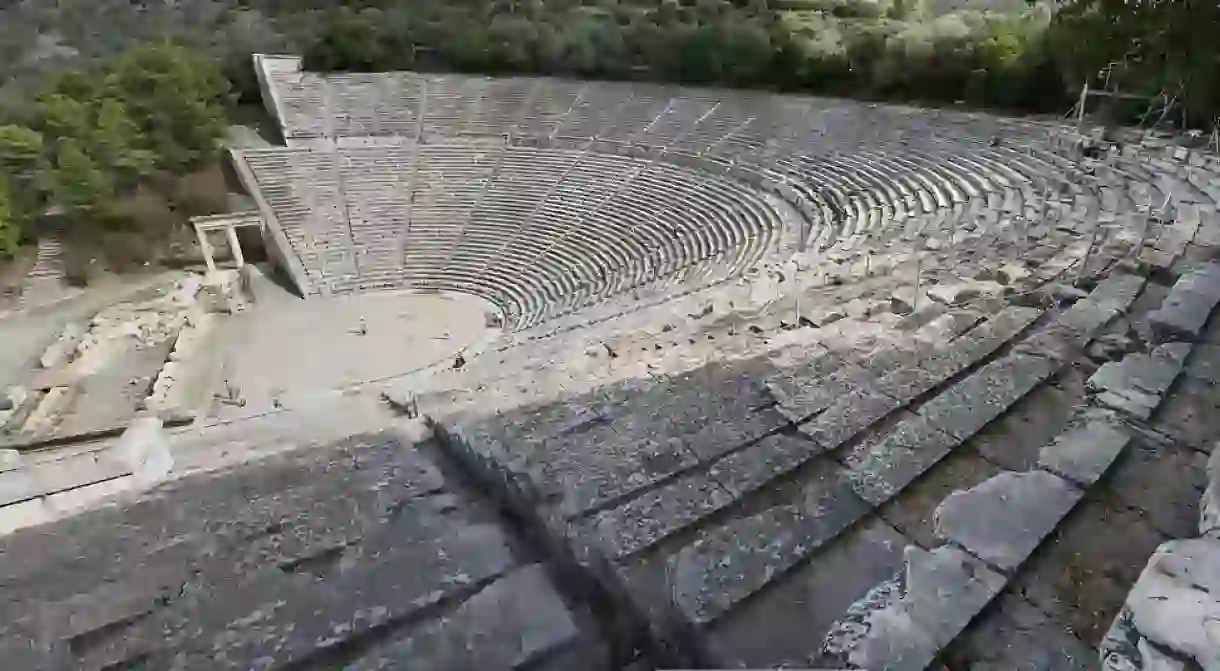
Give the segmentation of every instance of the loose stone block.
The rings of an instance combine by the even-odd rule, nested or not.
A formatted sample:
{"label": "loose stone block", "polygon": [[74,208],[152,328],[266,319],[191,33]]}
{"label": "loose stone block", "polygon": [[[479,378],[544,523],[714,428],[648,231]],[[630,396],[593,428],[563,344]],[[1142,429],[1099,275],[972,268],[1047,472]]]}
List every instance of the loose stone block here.
{"label": "loose stone block", "polygon": [[1056,367],[1050,360],[1040,357],[1021,354],[1012,354],[987,365],[922,406],[917,412],[938,429],[960,440],[965,440],[998,416],[1014,403],[1053,373]]}
{"label": "loose stone block", "polygon": [[968,490],[956,492],[944,500],[934,513],[937,537],[954,542],[989,564],[1008,571],[1015,569],[1055,527],[1082,496],[1082,492],[1058,477],[1042,471],[1023,473],[1004,473]]}
{"label": "loose stone block", "polygon": [[1124,612],[1116,619],[1114,626],[1100,648],[1107,669],[1153,669],[1148,652],[1152,649],[1172,654],[1170,659],[1191,660],[1201,668],[1208,669],[1220,667],[1220,640],[1216,636],[1216,624],[1220,619],[1220,541],[1213,539],[1191,539],[1166,542],[1157,550],[1126,599]]}
{"label": "loose stone block", "polygon": [[1208,263],[1182,275],[1159,308],[1147,316],[1154,337],[1158,343],[1173,340],[1194,342],[1220,299],[1220,264]]}
{"label": "loose stone block", "polygon": [[899,671],[919,671],[926,668],[935,657],[1004,586],[1005,579],[959,549],[947,546],[928,551],[909,545],[905,551],[905,572],[894,579],[877,585],[868,595],[853,605],[834,627],[824,642],[824,650],[855,667]]}
{"label": "loose stone block", "polygon": [[889,499],[951,451],[960,441],[934,428],[921,415],[911,415],[899,422],[880,439],[861,444],[845,455],[843,459],[848,468],[847,476],[857,494],[863,499],[874,505],[879,505]]}
{"label": "loose stone block", "polygon": [[581,633],[577,623],[549,580],[542,566],[537,564],[516,571],[496,581],[471,597],[446,617],[428,622],[403,641],[347,667],[354,671],[403,666],[440,669],[517,669],[579,641]]}
{"label": "loose stone block", "polygon": [[722,525],[701,534],[699,538],[668,559],[666,572],[672,601],[688,620],[698,623],[709,622],[820,547],[862,516],[869,508],[829,467],[802,487],[790,503],[780,504],[758,513],[729,520]]}
{"label": "loose stone block", "polygon": [[1167,391],[1179,372],[1191,346],[1186,343],[1171,343],[1158,346],[1149,354],[1136,353],[1128,354],[1122,361],[1104,364],[1088,381],[1088,388],[1097,391],[1108,391],[1123,394],[1133,389],[1139,392],[1159,397]]}
{"label": "loose stone block", "polygon": [[1086,410],[1073,417],[1071,426],[1040,451],[1038,465],[1085,488],[1091,486],[1108,470],[1130,441],[1130,437],[1112,414],[1101,411]]}

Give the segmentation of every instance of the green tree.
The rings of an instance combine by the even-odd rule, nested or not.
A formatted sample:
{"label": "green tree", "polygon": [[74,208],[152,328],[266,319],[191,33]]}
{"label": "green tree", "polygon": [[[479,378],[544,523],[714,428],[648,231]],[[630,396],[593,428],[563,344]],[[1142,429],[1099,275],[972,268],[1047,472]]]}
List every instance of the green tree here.
{"label": "green tree", "polygon": [[92,212],[97,213],[106,209],[114,200],[116,185],[113,174],[89,155],[81,141],[75,138],[64,138],[58,142],[45,178],[50,202],[61,214],[76,217]]}
{"label": "green tree", "polygon": [[5,180],[0,179],[0,259],[8,259],[13,257],[17,250],[22,228],[14,212],[14,205],[10,192],[10,188]]}
{"label": "green tree", "polygon": [[182,46],[166,43],[140,45],[118,57],[107,70],[103,83],[106,95],[122,102],[133,125],[142,138],[143,146],[154,157],[156,168],[175,174],[182,174],[215,159],[227,128],[227,106],[229,99],[229,84],[213,61]]}
{"label": "green tree", "polygon": [[31,223],[45,204],[44,195],[39,183],[45,168],[43,136],[29,127],[14,125],[0,125],[0,182],[5,189],[5,220],[15,235]]}

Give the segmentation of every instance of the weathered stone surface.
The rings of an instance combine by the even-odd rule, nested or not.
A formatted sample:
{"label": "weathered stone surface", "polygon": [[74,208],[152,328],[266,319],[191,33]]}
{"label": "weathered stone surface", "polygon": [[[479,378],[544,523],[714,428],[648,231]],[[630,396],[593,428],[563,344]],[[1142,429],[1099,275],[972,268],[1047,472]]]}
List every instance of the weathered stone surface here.
{"label": "weathered stone surface", "polygon": [[5,506],[32,498],[43,493],[36,480],[26,470],[11,470],[0,474],[0,506]]}
{"label": "weathered stone surface", "polygon": [[[1172,659],[1193,661],[1199,668],[1210,669],[1220,666],[1220,642],[1216,630],[1220,617],[1220,541],[1213,539],[1172,540],[1158,548],[1128,596],[1124,613],[1117,618],[1112,632],[1103,643],[1101,652],[1107,669],[1154,669],[1146,653],[1152,647],[1172,654]],[[1153,645],[1141,646],[1143,640]]]}
{"label": "weathered stone surface", "polygon": [[1158,346],[1150,354],[1134,353],[1128,355],[1121,361],[1104,364],[1088,381],[1088,386],[1091,390],[1102,393],[1101,401],[1107,405],[1127,412],[1145,420],[1159,404],[1161,396],[1167,391],[1179,372],[1191,346],[1186,343],[1171,343]]}
{"label": "weathered stone surface", "polygon": [[122,435],[114,449],[116,457],[130,468],[139,486],[146,487],[164,479],[173,467],[174,462],[160,419],[156,416],[139,418],[132,422]]}
{"label": "weathered stone surface", "polygon": [[3,538],[0,554],[0,633],[9,644],[18,634],[71,642],[70,659],[54,668],[172,667],[175,659],[185,668],[242,668],[327,656],[373,629],[381,629],[471,591],[517,564],[507,535],[479,505],[436,491],[444,479],[416,450],[380,436],[273,457],[249,468],[169,482],[141,498]]}
{"label": "weathered stone surface", "polygon": [[1206,469],[1207,458],[1204,453],[1178,445],[1154,445],[1142,440],[1133,440],[1120,460],[1112,467],[1105,480],[1108,495],[1114,497],[1120,504],[1137,508],[1150,524],[1172,539],[1196,535],[1200,497],[1207,484]]}
{"label": "weathered stone surface", "polygon": [[802,421],[827,408],[843,395],[855,387],[865,383],[873,377],[866,370],[845,362],[838,355],[828,352],[815,353],[806,363],[794,368],[786,368],[767,380],[767,389],[776,398],[782,413],[792,421]]}
{"label": "weathered stone surface", "polygon": [[1112,505],[1089,497],[1079,503],[1060,524],[1056,530],[1021,567],[1014,578],[1012,587],[1026,599],[1084,641],[1096,645],[1117,613],[1148,557],[1166,539],[1143,519],[1139,512],[1124,506]]}
{"label": "weathered stone surface", "polygon": [[1059,477],[1040,471],[1022,473],[1003,473],[969,490],[959,491],[946,498],[936,510],[935,519],[937,535],[964,548],[990,565],[1009,571],[1015,569],[1055,527],[1081,497],[1083,493]]}
{"label": "weathered stone surface", "polygon": [[1101,411],[1083,410],[1074,416],[1068,429],[1040,451],[1038,465],[1083,487],[1091,486],[1107,471],[1130,441],[1130,437],[1112,414]]}
{"label": "weathered stone surface", "polygon": [[728,520],[722,525],[705,532],[670,558],[666,571],[672,601],[690,621],[701,623],[709,622],[820,547],[862,516],[869,508],[834,471],[829,463],[824,469],[793,494],[790,500],[757,513]]}
{"label": "weathered stone surface", "polygon": [[[206,622],[208,615],[233,618],[212,633],[212,639],[223,651],[214,668],[247,668],[251,660],[262,659],[285,661],[301,657],[432,604],[451,593],[460,592],[509,569],[515,563],[502,530],[490,525],[467,526],[440,538],[412,542],[403,525],[396,529],[385,529],[385,537],[360,546],[345,559],[346,568],[332,580],[304,592],[298,588],[282,610],[272,610],[259,617],[259,609],[273,607],[275,600],[251,603],[248,611],[226,601],[233,594],[215,594],[194,616]],[[270,589],[282,599],[284,586]],[[252,626],[252,616],[259,626]]]}
{"label": "weathered stone surface", "polygon": [[1192,353],[1185,367],[1184,374],[1192,378],[1215,384],[1220,383],[1220,346],[1209,344],[1197,344],[1192,349]]}
{"label": "weathered stone surface", "polygon": [[1097,650],[1075,636],[1060,623],[1049,617],[1013,591],[1005,592],[964,631],[956,638],[943,654],[949,668],[976,671],[1011,671],[1018,669],[1053,671],[1087,671],[1096,668]]}
{"label": "weathered stone surface", "polygon": [[20,453],[16,450],[8,449],[0,449],[0,472],[15,470],[22,467],[22,461]]}
{"label": "weathered stone surface", "polygon": [[607,555],[615,558],[639,551],[673,532],[722,507],[734,500],[733,495],[721,487],[714,478],[704,472],[680,478],[672,483],[634,498],[618,507],[598,514],[581,525],[600,539]]}
{"label": "weathered stone surface", "polygon": [[1148,319],[1154,338],[1159,342],[1174,340],[1194,342],[1220,298],[1220,264],[1208,263],[1184,274],[1159,308],[1148,315]]}
{"label": "weathered stone surface", "polygon": [[917,412],[942,432],[963,441],[998,416],[1032,389],[1051,375],[1056,367],[1050,360],[1036,356],[1013,354],[988,364],[922,406]]}
{"label": "weathered stone surface", "polygon": [[1208,484],[1200,504],[1199,534],[1205,536],[1220,537],[1220,450],[1213,449],[1212,453],[1208,461]]}
{"label": "weathered stone surface", "polygon": [[445,618],[429,622],[407,638],[346,668],[356,671],[407,667],[445,669],[517,669],[565,647],[579,642],[581,634],[575,619],[555,590],[541,565],[536,564],[518,570],[495,581],[471,597]]}
{"label": "weathered stone surface", "polygon": [[893,580],[880,584],[865,597],[852,606],[827,637],[824,646],[827,652],[856,667],[865,669],[918,670],[926,668],[936,656],[1003,587],[1005,579],[959,549],[945,546],[928,552],[912,545],[905,549],[905,573]]}
{"label": "weathered stone surface", "polygon": [[818,658],[822,640],[838,617],[875,585],[894,576],[903,567],[903,548],[910,543],[888,525],[873,518],[860,523],[825,547],[807,564],[782,577],[783,582],[740,604],[724,617],[712,624],[706,637],[714,651],[715,666],[725,668],[825,668]]}
{"label": "weathered stone surface", "polygon": [[1177,381],[1175,391],[1167,395],[1157,410],[1156,426],[1199,450],[1209,451],[1220,433],[1220,386],[1195,378],[1184,376]]}
{"label": "weathered stone surface", "polygon": [[861,498],[875,505],[882,504],[946,455],[960,442],[931,426],[923,416],[909,414],[879,439],[862,443],[842,458],[848,468],[847,476],[853,488]]}
{"label": "weathered stone surface", "polygon": [[959,305],[980,297],[992,297],[1004,295],[1006,288],[1002,285],[995,282],[964,281],[956,283],[937,285],[927,289],[926,293],[931,300],[950,305]]}
{"label": "weathered stone surface", "polygon": [[738,498],[760,487],[771,480],[787,473],[802,465],[821,451],[817,444],[800,436],[777,434],[768,437],[740,451],[726,457],[712,466],[710,474],[722,488]]}
{"label": "weathered stone surface", "polygon": [[798,430],[810,438],[825,450],[832,450],[862,431],[900,406],[902,402],[869,387],[858,387],[839,397],[837,401],[824,412],[813,419],[799,426]]}

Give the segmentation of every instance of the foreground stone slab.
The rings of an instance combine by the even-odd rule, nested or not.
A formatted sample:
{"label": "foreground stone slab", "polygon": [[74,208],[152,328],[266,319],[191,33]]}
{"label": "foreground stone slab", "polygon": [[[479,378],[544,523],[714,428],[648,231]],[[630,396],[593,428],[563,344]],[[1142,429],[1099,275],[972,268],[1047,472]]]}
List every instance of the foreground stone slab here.
{"label": "foreground stone slab", "polygon": [[1038,463],[1040,467],[1067,479],[1084,488],[1092,485],[1107,471],[1130,441],[1130,435],[1122,428],[1115,414],[1100,410],[1089,409],[1077,413],[1070,421],[1068,428],[1051,443],[1040,450]]}
{"label": "foreground stone slab", "polygon": [[1014,570],[1052,530],[1084,494],[1059,477],[1039,470],[1023,473],[1003,473],[971,489],[953,493],[942,502],[934,513],[937,537],[956,543],[990,565],[1006,571]]}
{"label": "foreground stone slab", "polygon": [[1024,354],[1011,354],[985,366],[922,406],[917,412],[939,430],[959,440],[967,439],[1006,410],[1054,372],[1056,366],[1050,359]]}
{"label": "foreground stone slab", "polygon": [[823,647],[826,652],[846,664],[872,671],[918,671],[926,668],[936,656],[1004,586],[1005,578],[961,550],[946,545],[928,552],[913,545],[905,549],[905,572],[894,579],[877,585],[867,596],[854,604],[826,638]]}
{"label": "foreground stone slab", "polygon": [[1087,385],[1090,390],[1099,393],[1098,401],[1103,404],[1145,420],[1149,418],[1181,370],[1184,362],[1191,349],[1190,343],[1174,343],[1160,344],[1148,354],[1138,353],[1129,354],[1120,361],[1107,363],[1089,378]]}
{"label": "foreground stone slab", "polygon": [[1203,669],[1220,668],[1220,639],[1217,635],[1217,627],[1220,622],[1220,540],[1204,538],[1166,542],[1157,550],[1127,597],[1124,608],[1101,645],[1103,666],[1107,671],[1169,669],[1185,669],[1183,661],[1190,660]]}
{"label": "foreground stone slab", "polygon": [[1177,340],[1192,342],[1196,340],[1212,311],[1220,300],[1220,264],[1206,262],[1182,275],[1160,307],[1149,314],[1148,319],[1154,339],[1158,342]]}
{"label": "foreground stone slab", "polygon": [[892,497],[951,451],[960,441],[931,426],[923,416],[911,415],[899,422],[880,439],[863,443],[843,457],[852,486],[860,497],[874,505],[879,505]]}
{"label": "foreground stone slab", "polygon": [[829,541],[867,512],[870,508],[828,467],[804,485],[790,503],[776,505],[758,513],[733,519],[705,533],[669,558],[665,571],[672,602],[688,621],[699,623],[709,622]]}
{"label": "foreground stone slab", "polygon": [[903,568],[903,551],[910,541],[879,519],[873,518],[856,525],[802,566],[795,568],[783,578],[783,582],[742,603],[729,615],[713,623],[707,636],[713,651],[711,667],[759,669],[784,668],[838,668],[839,664],[822,662],[820,651],[822,639],[845,611],[878,583],[892,578]]}
{"label": "foreground stone slab", "polygon": [[581,632],[573,616],[555,590],[541,565],[536,564],[518,570],[494,582],[464,602],[452,613],[442,619],[431,621],[404,641],[346,668],[356,671],[404,667],[442,669],[518,669],[565,647],[580,642]]}

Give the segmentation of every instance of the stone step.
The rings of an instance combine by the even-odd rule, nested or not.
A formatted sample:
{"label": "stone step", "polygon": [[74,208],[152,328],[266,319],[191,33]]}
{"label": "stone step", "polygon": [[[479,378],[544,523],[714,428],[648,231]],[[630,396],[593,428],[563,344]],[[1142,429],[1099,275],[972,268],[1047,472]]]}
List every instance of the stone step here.
{"label": "stone step", "polygon": [[[272,663],[373,668],[400,660],[429,660],[442,669],[484,665],[496,668],[604,668],[609,654],[587,609],[558,592],[544,566],[518,559],[519,544],[494,508],[442,473],[432,460],[437,451],[427,443],[412,444],[406,434],[384,434],[272,458],[257,467],[183,479],[140,499],[56,523],[37,533],[23,532],[0,540],[0,648],[23,668],[120,668],[143,665],[244,669]],[[386,644],[372,650],[364,645],[372,635]],[[531,618],[511,617],[528,610]]]}
{"label": "stone step", "polygon": [[[1041,450],[1036,468],[1025,472],[1003,472],[968,490],[957,491],[943,500],[935,513],[936,537],[945,544],[931,552],[955,554],[960,562],[944,574],[913,578],[926,558],[919,549],[908,555],[906,580],[879,583],[868,597],[853,605],[826,644],[837,660],[867,669],[921,669],[928,665],[1005,586],[1044,540],[1121,456],[1131,440],[1130,428],[1104,401],[1106,394],[1143,394],[1148,414],[1161,404],[1189,351],[1189,343],[1176,343],[1156,348],[1151,355],[1131,353],[1120,362],[1104,366],[1089,380],[1089,387],[1102,392],[1076,411],[1061,434]],[[1113,638],[1124,655],[1132,652],[1126,642],[1139,639],[1122,633]],[[1131,626],[1129,613],[1121,616],[1114,627],[1126,633]],[[930,589],[941,596],[935,603],[925,600]]]}
{"label": "stone step", "polygon": [[[821,345],[804,351],[814,356],[800,368],[802,376],[832,388],[799,431],[788,434],[780,408],[792,418],[794,393],[780,391],[793,377],[776,376],[775,369],[803,350],[787,350],[763,365],[649,386],[625,386],[518,417],[461,426],[445,444],[500,491],[506,500],[570,546],[573,554],[631,608],[646,613],[658,638],[681,640],[704,653],[718,645],[715,630],[791,569],[830,551],[878,506],[1049,377],[1061,365],[1055,345],[1084,343],[1132,300],[1143,280],[1115,279],[1056,316],[1006,354],[953,384],[932,400],[873,424],[989,357],[1040,318],[1041,310],[1013,306],[969,329],[979,314],[956,313],[947,320],[930,319],[914,331],[963,333],[936,348],[908,347],[895,354],[847,361]],[[865,439],[844,452],[839,447],[867,429]],[[736,403],[715,396],[735,388]],[[787,394],[778,408],[768,397]]]}

